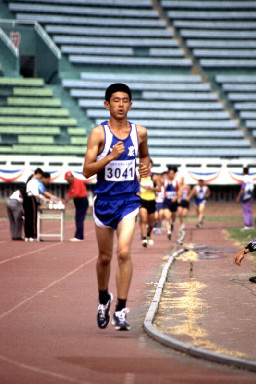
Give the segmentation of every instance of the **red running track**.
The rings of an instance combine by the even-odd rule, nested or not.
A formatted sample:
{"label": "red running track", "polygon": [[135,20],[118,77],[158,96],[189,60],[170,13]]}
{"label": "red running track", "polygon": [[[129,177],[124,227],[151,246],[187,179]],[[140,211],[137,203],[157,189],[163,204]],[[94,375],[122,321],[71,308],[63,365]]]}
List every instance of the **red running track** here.
{"label": "red running track", "polygon": [[[98,329],[96,322],[97,300],[97,291],[95,269],[97,250],[93,222],[86,221],[86,234],[84,243],[61,242],[52,240],[35,243],[15,242],[9,240],[8,220],[0,220],[0,229],[0,384],[35,384],[69,383],[100,384],[105,383],[116,384],[219,383],[256,383],[255,374],[206,362],[182,355],[160,345],[149,338],[143,331],[143,321],[153,295],[165,257],[178,247],[174,242],[168,241],[165,235],[155,236],[155,246],[147,249],[141,247],[139,229],[137,228],[133,245],[133,256],[134,272],[128,304],[131,310],[129,321],[132,327],[130,332],[117,332],[111,325],[105,330]],[[67,220],[65,230],[67,239],[73,237],[74,223]],[[114,256],[110,288],[115,296],[114,273],[116,261]]]}

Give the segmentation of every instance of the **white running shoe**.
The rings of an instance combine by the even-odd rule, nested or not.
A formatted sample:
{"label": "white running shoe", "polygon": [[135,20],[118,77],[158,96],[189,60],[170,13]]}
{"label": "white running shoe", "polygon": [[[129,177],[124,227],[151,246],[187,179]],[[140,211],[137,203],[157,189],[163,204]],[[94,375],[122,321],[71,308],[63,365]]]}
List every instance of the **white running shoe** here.
{"label": "white running shoe", "polygon": [[130,325],[127,323],[126,318],[127,313],[129,313],[130,312],[128,308],[124,308],[120,311],[116,311],[113,316],[112,321],[112,325],[116,327],[114,328],[117,330],[130,330]]}
{"label": "white running shoe", "polygon": [[149,246],[153,246],[154,245],[154,241],[151,236],[148,236],[147,238],[147,242]]}

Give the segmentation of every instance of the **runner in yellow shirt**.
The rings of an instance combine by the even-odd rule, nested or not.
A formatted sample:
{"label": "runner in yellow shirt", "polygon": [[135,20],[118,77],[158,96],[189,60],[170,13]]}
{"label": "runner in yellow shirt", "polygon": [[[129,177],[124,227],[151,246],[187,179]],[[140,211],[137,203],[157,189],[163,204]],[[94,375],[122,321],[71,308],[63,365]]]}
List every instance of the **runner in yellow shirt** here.
{"label": "runner in yellow shirt", "polygon": [[153,245],[154,243],[151,234],[153,228],[154,222],[154,217],[156,208],[155,193],[161,191],[161,183],[159,175],[151,173],[151,169],[153,165],[152,159],[150,159],[149,171],[148,176],[140,179],[140,190],[141,204],[139,212],[142,243],[143,248],[148,246],[146,245]]}

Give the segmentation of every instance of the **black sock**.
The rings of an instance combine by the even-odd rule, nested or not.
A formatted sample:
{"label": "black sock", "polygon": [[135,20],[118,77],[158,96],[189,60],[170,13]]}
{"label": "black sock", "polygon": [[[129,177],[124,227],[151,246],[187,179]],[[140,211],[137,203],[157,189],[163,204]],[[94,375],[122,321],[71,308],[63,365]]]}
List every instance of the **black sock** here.
{"label": "black sock", "polygon": [[106,305],[110,298],[110,295],[108,289],[106,290],[102,290],[104,291],[99,290],[99,300],[100,304],[102,304]]}
{"label": "black sock", "polygon": [[118,298],[117,300],[116,307],[115,311],[120,311],[126,307],[126,301],[128,300],[124,299],[120,299]]}

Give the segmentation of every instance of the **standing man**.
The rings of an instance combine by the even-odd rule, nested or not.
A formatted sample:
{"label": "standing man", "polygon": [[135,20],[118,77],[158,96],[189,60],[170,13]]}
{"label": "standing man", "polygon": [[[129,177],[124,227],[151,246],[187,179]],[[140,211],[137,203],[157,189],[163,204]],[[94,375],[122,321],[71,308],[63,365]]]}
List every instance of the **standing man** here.
{"label": "standing man", "polygon": [[207,200],[210,195],[210,190],[208,186],[204,184],[204,180],[200,179],[197,183],[199,184],[194,186],[190,195],[190,198],[194,196],[195,196],[195,200],[196,212],[198,216],[198,221],[196,225],[197,229],[198,228],[203,224],[205,212],[205,208],[207,201]]}
{"label": "standing man", "polygon": [[84,161],[83,174],[87,179],[97,173],[97,179],[93,209],[98,247],[97,274],[99,298],[97,320],[99,328],[106,328],[110,319],[110,305],[114,297],[108,290],[110,275],[110,267],[113,251],[114,230],[116,230],[118,242],[117,249],[117,256],[118,264],[116,272],[117,301],[112,323],[116,330],[129,330],[130,326],[126,319],[127,310],[126,305],[132,274],[131,246],[135,228],[136,217],[140,208],[139,185],[136,173],[136,157],[139,153],[140,164],[139,169],[140,177],[147,177],[150,158],[149,158],[147,142],[147,129],[141,126],[137,126],[127,120],[127,115],[132,105],[132,96],[128,85],[117,83],[109,86],[106,91],[104,106],[110,113],[110,120],[104,122],[93,129],[88,139],[87,150]]}
{"label": "standing man", "polygon": [[249,175],[249,170],[247,167],[243,169],[243,173],[244,177],[241,187],[236,200],[237,203],[241,202],[243,214],[244,222],[244,226],[243,230],[252,229],[253,227],[253,209],[252,211],[253,194],[254,186],[252,181]]}
{"label": "standing man", "polygon": [[25,240],[22,238],[23,220],[24,211],[23,208],[23,203],[25,192],[25,185],[20,187],[21,188],[12,193],[7,202],[6,207],[9,221],[10,225],[10,231],[12,240]]}
{"label": "standing man", "polygon": [[54,201],[55,202],[60,202],[61,200],[55,195],[54,195],[47,191],[46,186],[50,184],[51,180],[51,176],[49,172],[43,172],[42,177],[39,181],[39,191],[40,195],[42,195],[49,199]]}
{"label": "standing man", "polygon": [[84,221],[88,207],[87,190],[83,181],[79,179],[75,178],[71,171],[65,172],[65,179],[69,184],[69,189],[67,194],[63,202],[65,204],[72,199],[73,199],[75,207],[75,219],[76,229],[75,233],[74,238],[70,239],[71,242],[79,242],[84,241]]}
{"label": "standing man", "polygon": [[29,242],[37,241],[37,213],[38,205],[40,201],[48,203],[49,199],[42,196],[39,191],[39,180],[42,178],[43,172],[40,168],[37,168],[32,176],[30,176],[26,184],[26,193],[23,199],[23,203],[25,220],[24,226],[25,236],[25,241],[31,241]]}

